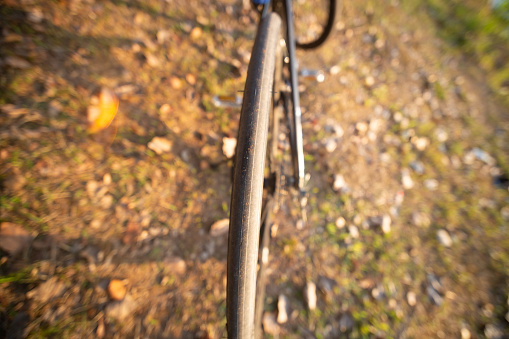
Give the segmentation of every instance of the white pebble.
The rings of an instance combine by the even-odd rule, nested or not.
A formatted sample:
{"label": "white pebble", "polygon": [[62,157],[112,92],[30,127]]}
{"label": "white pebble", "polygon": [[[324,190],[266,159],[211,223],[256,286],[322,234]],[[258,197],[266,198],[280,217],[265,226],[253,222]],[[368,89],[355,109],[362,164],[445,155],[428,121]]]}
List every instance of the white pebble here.
{"label": "white pebble", "polygon": [[278,312],[277,321],[279,324],[283,324],[287,322],[288,321],[287,308],[287,300],[285,296],[281,294],[278,298]]}
{"label": "white pebble", "polygon": [[386,234],[390,232],[391,230],[391,219],[389,215],[385,214],[383,217],[381,227],[382,231]]}
{"label": "white pebble", "polygon": [[414,292],[411,291],[407,293],[407,301],[410,306],[415,306],[417,302],[416,295]]}
{"label": "white pebble", "polygon": [[354,225],[350,225],[349,227],[348,225],[349,232],[351,237],[355,239],[358,238],[359,238],[359,232],[358,228]]}
{"label": "white pebble", "polygon": [[345,219],[343,217],[339,217],[337,218],[335,223],[337,228],[340,229],[344,228],[344,227],[346,223]]}
{"label": "white pebble", "polygon": [[335,191],[339,191],[346,186],[346,183],[343,176],[340,174],[336,174],[334,178],[333,189]]}
{"label": "white pebble", "polygon": [[450,247],[452,244],[452,240],[449,234],[446,230],[442,229],[437,231],[437,236],[440,243],[446,247]]}
{"label": "white pebble", "polygon": [[309,282],[306,284],[305,295],[305,296],[309,310],[313,311],[314,310],[316,309],[317,296],[316,295],[316,286],[313,282]]}
{"label": "white pebble", "polygon": [[414,183],[410,175],[409,170],[405,168],[405,169],[402,170],[402,184],[405,189],[410,189],[414,187]]}

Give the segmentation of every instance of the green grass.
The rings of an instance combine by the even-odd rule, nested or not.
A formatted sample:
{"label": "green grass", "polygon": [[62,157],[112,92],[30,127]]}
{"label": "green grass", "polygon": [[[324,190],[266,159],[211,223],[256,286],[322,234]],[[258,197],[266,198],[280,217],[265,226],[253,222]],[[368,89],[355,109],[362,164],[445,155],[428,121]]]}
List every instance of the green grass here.
{"label": "green grass", "polygon": [[[422,5],[438,27],[438,35],[460,51],[472,57],[487,73],[489,84],[494,91],[504,96],[504,101],[509,104],[509,19],[507,15],[507,9],[509,2],[505,2],[501,9],[492,11],[487,2],[450,0],[423,0]],[[435,92],[440,99],[445,98],[439,84],[435,82]]]}

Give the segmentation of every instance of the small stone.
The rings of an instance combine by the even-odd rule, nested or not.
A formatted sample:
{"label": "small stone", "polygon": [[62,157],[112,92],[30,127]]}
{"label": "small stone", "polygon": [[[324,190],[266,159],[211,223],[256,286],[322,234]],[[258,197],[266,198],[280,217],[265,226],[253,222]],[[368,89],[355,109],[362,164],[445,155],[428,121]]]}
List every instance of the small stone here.
{"label": "small stone", "polygon": [[171,113],[172,109],[170,105],[168,104],[163,104],[160,108],[160,112],[163,114],[167,114]]}
{"label": "small stone", "polygon": [[334,176],[333,189],[334,191],[338,192],[342,190],[342,189],[346,187],[346,183],[343,176],[341,174],[337,174]]}
{"label": "small stone", "polygon": [[405,168],[406,169],[403,169],[401,173],[402,177],[402,184],[405,190],[406,189],[411,189],[414,187],[414,183],[410,175],[409,170]]}
{"label": "small stone", "polygon": [[346,223],[345,219],[343,217],[339,217],[337,218],[335,223],[337,228],[340,229],[344,228],[344,227]]}
{"label": "small stone", "polygon": [[148,143],[147,147],[155,152],[155,153],[160,154],[166,153],[171,151],[172,147],[172,142],[169,140],[165,138],[161,137],[155,137]]}
{"label": "small stone", "polygon": [[171,36],[171,34],[169,30],[159,30],[156,35],[157,40],[159,44],[162,44],[168,40]]}
{"label": "small stone", "polygon": [[201,37],[203,32],[201,28],[199,27],[195,27],[191,30],[190,34],[190,38],[193,40],[196,40],[200,38]]}
{"label": "small stone", "polygon": [[96,337],[99,338],[103,338],[105,335],[105,329],[104,318],[102,317],[100,318],[99,318],[97,327],[96,332]]}
{"label": "small stone", "polygon": [[110,185],[112,183],[112,179],[111,174],[107,173],[103,176],[103,183],[106,185]]}
{"label": "small stone", "polygon": [[182,82],[178,77],[174,76],[173,76],[169,79],[171,87],[174,89],[178,89],[182,88]]}
{"label": "small stone", "polygon": [[472,149],[472,151],[473,155],[479,160],[489,165],[494,165],[496,164],[496,160],[490,155],[486,152],[482,150],[479,148],[476,147]]}
{"label": "small stone", "polygon": [[451,247],[452,243],[452,240],[449,234],[446,230],[442,229],[437,231],[437,237],[440,243],[446,247]]}
{"label": "small stone", "polygon": [[317,297],[316,294],[316,285],[312,282],[308,282],[306,285],[304,293],[305,299],[307,303],[308,309],[313,312],[316,308]]}
{"label": "small stone", "polygon": [[414,212],[412,215],[412,220],[415,225],[421,227],[429,227],[429,226],[431,223],[431,221],[429,217],[425,213],[419,212]]}
{"label": "small stone", "polygon": [[110,194],[108,194],[101,198],[100,202],[100,206],[104,209],[108,209],[112,206],[114,199],[112,195]]}
{"label": "small stone", "polygon": [[424,174],[424,166],[422,162],[418,161],[413,161],[409,163],[410,168],[415,172],[420,175]]}
{"label": "small stone", "polygon": [[428,138],[424,137],[420,137],[413,139],[414,141],[414,146],[420,151],[424,151],[428,146],[430,142]]}
{"label": "small stone", "polygon": [[105,311],[107,317],[112,318],[120,322],[124,320],[136,310],[137,304],[130,295],[126,295],[124,299],[120,301],[116,301],[112,302],[106,306]]}
{"label": "small stone", "polygon": [[186,76],[186,81],[191,85],[195,85],[196,83],[196,76],[190,73],[189,72]]}
{"label": "small stone", "polygon": [[350,314],[348,313],[344,313],[341,317],[339,323],[339,327],[341,332],[344,333],[351,330],[353,328],[354,324],[354,320]]}
{"label": "small stone", "polygon": [[148,53],[145,55],[147,62],[147,64],[151,67],[156,68],[161,66],[162,62],[158,57],[150,53]]}
{"label": "small stone", "polygon": [[32,22],[38,24],[42,22],[44,18],[44,15],[41,9],[39,8],[32,8],[28,13],[27,19]]}
{"label": "small stone", "polygon": [[389,215],[385,214],[382,218],[382,221],[381,228],[383,232],[384,233],[386,234],[390,232],[391,230],[391,221],[392,221]]}
{"label": "small stone", "polygon": [[320,276],[318,282],[318,287],[321,292],[327,297],[332,297],[334,288],[337,284],[338,283],[334,280],[330,278],[328,278],[324,276]]}
{"label": "small stone", "polygon": [[367,76],[365,79],[365,85],[369,87],[373,86],[375,84],[375,80],[374,77],[371,76]]}
{"label": "small stone", "polygon": [[505,334],[504,327],[498,324],[487,324],[484,329],[484,333],[487,339],[502,339],[507,338]]}
{"label": "small stone", "polygon": [[0,248],[4,251],[13,256],[21,252],[29,246],[31,241],[32,241],[32,237],[28,231],[27,231],[20,225],[8,222],[2,222],[0,225]]}
{"label": "small stone", "polygon": [[182,275],[185,273],[186,269],[186,264],[184,260],[182,258],[178,257],[171,257],[164,260],[164,266],[169,272],[173,274]]}
{"label": "small stone", "polygon": [[278,230],[279,226],[279,225],[275,223],[275,224],[272,225],[270,231],[271,229],[271,238],[275,238],[277,235]]}
{"label": "small stone", "polygon": [[278,310],[277,323],[282,324],[286,323],[288,321],[287,308],[287,299],[284,295],[280,294],[278,298]]}
{"label": "small stone", "polygon": [[229,219],[224,219],[214,222],[210,229],[210,234],[215,237],[215,236],[219,236],[224,234],[228,232],[229,228]]}
{"label": "small stone", "polygon": [[467,328],[463,327],[461,329],[461,339],[469,339],[471,338],[471,334],[469,330]]}
{"label": "small stone", "polygon": [[302,230],[303,229],[305,224],[304,221],[305,220],[299,219],[296,224],[296,228],[299,230]]}
{"label": "small stone", "polygon": [[263,330],[268,334],[273,336],[277,336],[279,334],[280,330],[279,326],[276,320],[276,316],[272,313],[264,312],[262,322],[263,326]]}
{"label": "small stone", "polygon": [[123,300],[127,292],[127,290],[125,286],[123,281],[116,279],[112,279],[108,285],[107,292],[108,290],[108,294],[112,300]]}
{"label": "small stone", "polygon": [[395,122],[401,122],[403,120],[403,116],[401,112],[396,112],[393,114],[393,118]]}
{"label": "small stone", "polygon": [[358,228],[354,225],[349,225],[348,227],[350,235],[353,239],[359,238],[359,232]]}
{"label": "small stone", "polygon": [[414,292],[411,291],[407,293],[407,301],[410,306],[415,306],[417,302],[416,295]]}
{"label": "small stone", "polygon": [[378,286],[374,288],[373,288],[371,292],[372,297],[377,300],[381,300],[385,295],[383,287],[379,286]]}
{"label": "small stone", "polygon": [[355,125],[357,132],[361,135],[362,135],[366,133],[368,129],[368,124],[365,122],[359,122]]}
{"label": "small stone", "polygon": [[442,295],[443,289],[442,285],[437,277],[433,274],[427,274],[428,285],[426,289],[428,296],[434,304],[438,305],[439,306],[443,303],[443,299]]}
{"label": "small stone", "polygon": [[237,143],[237,139],[235,138],[224,137],[223,139],[223,143],[222,150],[224,155],[228,158],[232,158],[235,154],[236,147]]}
{"label": "small stone", "polygon": [[437,141],[442,143],[448,140],[448,135],[446,131],[442,128],[437,128],[435,131],[435,136],[437,139]]}
{"label": "small stone", "polygon": [[328,138],[327,140],[326,138],[324,145],[325,143],[325,148],[328,153],[332,153],[337,147],[337,141],[333,138]]}
{"label": "small stone", "polygon": [[431,191],[434,191],[438,188],[439,184],[437,180],[433,179],[428,179],[423,182],[423,183],[426,188]]}
{"label": "small stone", "polygon": [[340,70],[341,70],[339,66],[337,65],[335,65],[330,68],[329,72],[331,75],[335,75],[339,74]]}

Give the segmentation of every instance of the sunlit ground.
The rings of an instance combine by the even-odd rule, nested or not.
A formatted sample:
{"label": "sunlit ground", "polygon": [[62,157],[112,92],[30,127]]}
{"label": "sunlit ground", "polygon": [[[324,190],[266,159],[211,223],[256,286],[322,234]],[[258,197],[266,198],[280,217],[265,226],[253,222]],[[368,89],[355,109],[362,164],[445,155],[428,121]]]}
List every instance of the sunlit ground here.
{"label": "sunlit ground", "polygon": [[[230,200],[232,157],[240,109],[214,107],[214,95],[241,95],[259,15],[236,1],[93,1],[4,1],[0,6],[2,25],[0,59],[0,337],[109,337],[226,338],[225,304],[227,232]],[[304,146],[310,182],[306,224],[291,193],[281,198],[281,207],[273,222],[264,326],[266,338],[508,338],[509,191],[508,123],[509,49],[504,3],[497,11],[476,1],[404,0],[387,2],[347,1],[329,42],[318,50],[298,54],[300,67],[325,71],[325,83],[302,82]],[[302,24],[314,31],[313,3],[296,1],[308,15]],[[282,137],[278,148],[285,150],[289,142]]]}

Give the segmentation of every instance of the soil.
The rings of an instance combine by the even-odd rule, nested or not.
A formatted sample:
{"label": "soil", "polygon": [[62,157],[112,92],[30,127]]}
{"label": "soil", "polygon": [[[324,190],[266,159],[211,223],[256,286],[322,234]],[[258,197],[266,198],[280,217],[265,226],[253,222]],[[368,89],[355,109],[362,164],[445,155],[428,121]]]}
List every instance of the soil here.
{"label": "soil", "polygon": [[[223,154],[223,138],[236,138],[240,108],[215,108],[212,97],[242,92],[258,19],[257,13],[243,8],[239,1],[189,1],[4,0],[0,5],[2,28],[0,116],[0,337],[217,338],[227,337],[225,311],[227,233],[210,226],[229,216],[232,159]],[[325,70],[325,83],[303,82],[302,104],[306,170],[310,175],[306,224],[300,223],[301,213],[291,192],[283,197],[272,227],[265,319],[276,319],[279,300],[286,300],[287,322],[266,324],[266,337],[303,338],[417,338],[421,337],[508,338],[509,193],[507,188],[509,131],[508,109],[486,83],[486,75],[472,59],[439,37],[439,28],[419,2],[394,1],[381,3],[361,0],[344,3],[342,15],[330,40],[318,50],[298,53],[300,67]],[[99,133],[89,134],[87,113],[103,88],[116,93],[120,107],[111,125]],[[307,303],[312,284],[316,284],[316,309],[310,310]]]}

